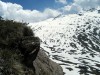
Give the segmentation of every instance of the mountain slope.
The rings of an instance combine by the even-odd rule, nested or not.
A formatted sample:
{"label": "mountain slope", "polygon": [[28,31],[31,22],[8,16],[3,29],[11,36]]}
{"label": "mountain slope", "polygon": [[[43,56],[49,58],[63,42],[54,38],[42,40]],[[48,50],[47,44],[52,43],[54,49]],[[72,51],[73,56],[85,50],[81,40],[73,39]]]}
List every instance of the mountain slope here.
{"label": "mountain slope", "polygon": [[70,15],[63,15],[55,19],[52,18],[45,21],[40,22],[36,23],[30,23],[29,26],[31,26],[33,30],[37,35],[36,36],[40,37],[41,41],[41,46],[45,51],[50,58],[61,65],[62,66],[65,73],[65,75],[81,75],[79,74],[88,75],[94,75],[92,74],[99,75],[100,73],[100,14],[99,14],[96,12],[87,12],[89,13],[84,13],[84,14],[80,16],[76,14]]}

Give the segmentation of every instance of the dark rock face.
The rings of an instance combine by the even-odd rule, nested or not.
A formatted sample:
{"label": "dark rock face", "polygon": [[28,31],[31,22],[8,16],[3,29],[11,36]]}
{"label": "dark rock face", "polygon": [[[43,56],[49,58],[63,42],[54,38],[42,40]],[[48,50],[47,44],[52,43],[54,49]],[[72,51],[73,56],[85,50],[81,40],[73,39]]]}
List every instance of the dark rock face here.
{"label": "dark rock face", "polygon": [[98,13],[100,13],[100,10],[98,10]]}
{"label": "dark rock face", "polygon": [[28,37],[30,36],[22,38],[19,44],[19,48],[21,52],[24,56],[24,62],[28,67],[33,68],[33,64],[32,64],[34,60],[35,60],[40,49],[40,39],[37,37]]}

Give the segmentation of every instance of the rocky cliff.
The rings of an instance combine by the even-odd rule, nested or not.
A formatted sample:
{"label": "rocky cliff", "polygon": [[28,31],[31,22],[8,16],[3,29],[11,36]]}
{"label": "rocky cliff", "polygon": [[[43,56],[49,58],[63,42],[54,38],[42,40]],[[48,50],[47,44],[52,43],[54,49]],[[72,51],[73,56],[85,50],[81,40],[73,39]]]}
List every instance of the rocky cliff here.
{"label": "rocky cliff", "polygon": [[57,64],[49,59],[44,52],[43,49],[40,49],[40,40],[37,36],[36,38],[34,34],[32,31],[29,27],[28,28],[26,23],[21,23],[9,20],[3,20],[1,17],[0,22],[0,75],[63,75],[63,72],[61,67]]}

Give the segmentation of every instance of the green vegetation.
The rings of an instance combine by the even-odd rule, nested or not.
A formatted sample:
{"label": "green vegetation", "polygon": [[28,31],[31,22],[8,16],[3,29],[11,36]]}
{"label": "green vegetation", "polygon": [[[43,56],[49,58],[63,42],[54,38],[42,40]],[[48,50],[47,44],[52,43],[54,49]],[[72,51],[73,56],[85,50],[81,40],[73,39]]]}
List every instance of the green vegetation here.
{"label": "green vegetation", "polygon": [[[32,63],[35,59],[39,50],[40,46],[40,42],[39,38],[35,37],[33,32],[32,31],[28,26],[27,28],[27,23],[16,22],[12,20],[3,20],[0,16],[0,75],[34,75],[34,67]],[[33,54],[32,51],[33,51],[36,50]],[[31,43],[35,42],[34,43],[34,44]]]}

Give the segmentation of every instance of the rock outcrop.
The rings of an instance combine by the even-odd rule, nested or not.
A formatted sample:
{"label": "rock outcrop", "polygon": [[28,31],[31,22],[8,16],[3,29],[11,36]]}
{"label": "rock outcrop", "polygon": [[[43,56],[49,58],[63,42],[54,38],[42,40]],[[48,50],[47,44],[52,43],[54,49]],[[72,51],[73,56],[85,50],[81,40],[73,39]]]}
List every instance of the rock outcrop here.
{"label": "rock outcrop", "polygon": [[41,49],[38,54],[38,55],[36,59],[33,63],[34,67],[35,67],[36,71],[35,70],[36,75],[64,75],[63,72],[62,68],[57,64],[49,59],[47,55],[45,53],[43,49]]}
{"label": "rock outcrop", "polygon": [[57,64],[50,60],[43,51],[44,50],[40,49],[40,40],[39,38],[34,36],[34,34],[31,29],[26,26],[26,23],[21,23],[8,20],[4,20],[0,19],[0,75],[63,75],[63,72],[61,67]]}

